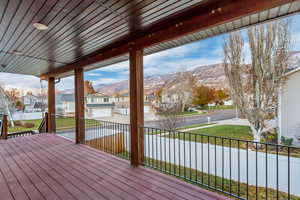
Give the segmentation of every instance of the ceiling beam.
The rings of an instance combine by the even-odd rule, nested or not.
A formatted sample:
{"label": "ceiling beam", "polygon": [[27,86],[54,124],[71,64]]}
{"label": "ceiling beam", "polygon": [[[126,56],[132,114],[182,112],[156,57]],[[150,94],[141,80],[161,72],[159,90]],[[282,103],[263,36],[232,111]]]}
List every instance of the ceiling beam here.
{"label": "ceiling beam", "polygon": [[88,55],[73,63],[62,66],[52,70],[47,73],[42,75],[41,77],[51,77],[60,76],[73,70],[76,68],[81,68],[115,57],[123,55],[129,52],[132,47],[139,49],[147,47],[183,36],[191,33],[209,28],[232,21],[239,18],[272,8],[295,1],[296,0],[210,0],[206,0],[197,6],[186,10],[178,14],[171,16],[164,20],[154,24],[142,30],[134,32],[123,38],[111,44]]}

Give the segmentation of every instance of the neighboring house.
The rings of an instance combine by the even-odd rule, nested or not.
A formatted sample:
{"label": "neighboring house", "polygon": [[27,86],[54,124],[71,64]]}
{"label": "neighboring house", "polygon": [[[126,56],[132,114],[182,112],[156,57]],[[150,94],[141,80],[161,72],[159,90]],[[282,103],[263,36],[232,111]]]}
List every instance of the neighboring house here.
{"label": "neighboring house", "polygon": [[75,98],[74,94],[63,94],[59,95],[60,97],[60,102],[61,106],[60,106],[62,110],[62,114],[74,114],[75,112]]}
{"label": "neighboring house", "polygon": [[41,112],[45,106],[42,99],[36,96],[31,94],[26,94],[28,95],[23,96],[23,103],[25,107],[25,112]]}
{"label": "neighboring house", "polygon": [[86,105],[87,117],[91,118],[104,117],[110,117],[113,115],[114,103],[114,98],[110,96],[102,94],[103,93],[97,93],[93,94],[88,94],[86,97]]}
{"label": "neighboring house", "polygon": [[286,79],[285,83],[280,90],[279,97],[278,113],[279,135],[279,139],[282,136],[289,138],[294,138],[294,144],[300,145],[300,141],[296,138],[300,137],[300,68],[298,68],[286,73]]}

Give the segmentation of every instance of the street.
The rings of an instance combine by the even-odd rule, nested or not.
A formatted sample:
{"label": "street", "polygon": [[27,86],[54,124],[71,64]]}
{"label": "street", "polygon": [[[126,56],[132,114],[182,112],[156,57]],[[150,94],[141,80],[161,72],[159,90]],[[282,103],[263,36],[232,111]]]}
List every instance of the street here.
{"label": "street", "polygon": [[[236,116],[235,111],[234,109],[228,109],[226,110],[216,110],[209,112],[211,113],[201,115],[184,117],[184,119],[180,122],[179,123],[178,127],[180,127],[197,124],[205,123],[209,122],[208,121],[207,117],[210,117],[210,122],[234,118]],[[147,127],[159,128],[160,124],[158,121],[146,121],[145,124],[146,128]]]}

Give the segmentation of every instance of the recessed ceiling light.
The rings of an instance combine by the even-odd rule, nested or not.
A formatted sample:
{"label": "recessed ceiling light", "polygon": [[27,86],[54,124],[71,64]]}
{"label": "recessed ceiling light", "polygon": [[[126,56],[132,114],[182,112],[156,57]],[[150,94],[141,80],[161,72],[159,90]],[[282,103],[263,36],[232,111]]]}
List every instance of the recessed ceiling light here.
{"label": "recessed ceiling light", "polygon": [[33,26],[38,30],[47,30],[48,28],[48,26],[42,23],[34,23]]}

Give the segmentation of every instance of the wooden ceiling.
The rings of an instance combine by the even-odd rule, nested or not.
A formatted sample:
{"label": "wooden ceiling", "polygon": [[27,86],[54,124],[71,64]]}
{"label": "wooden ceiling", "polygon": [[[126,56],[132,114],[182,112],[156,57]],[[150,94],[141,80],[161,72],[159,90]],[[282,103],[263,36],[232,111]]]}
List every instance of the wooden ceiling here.
{"label": "wooden ceiling", "polygon": [[[43,74],[63,76],[69,75],[75,67],[83,67],[87,70],[126,60],[128,50],[137,44],[140,48],[145,48],[145,54],[149,54],[184,44],[241,28],[298,12],[300,8],[300,1],[286,0],[255,0],[251,1],[238,0],[119,0],[0,0],[0,72],[6,72],[39,76]],[[48,25],[48,30],[42,31],[38,30],[33,27],[34,22],[38,22]],[[241,5],[245,5],[245,9],[241,9]]]}

